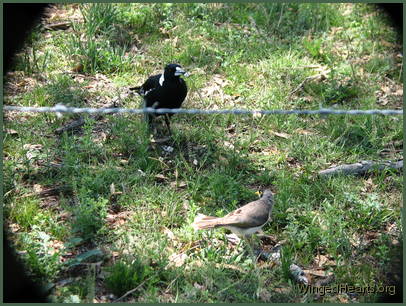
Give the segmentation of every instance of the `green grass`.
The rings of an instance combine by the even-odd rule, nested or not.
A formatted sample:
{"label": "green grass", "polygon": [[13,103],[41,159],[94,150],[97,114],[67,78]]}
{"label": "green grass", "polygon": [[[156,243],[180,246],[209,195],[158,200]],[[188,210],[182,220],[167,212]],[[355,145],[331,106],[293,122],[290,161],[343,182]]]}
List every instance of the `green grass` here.
{"label": "green grass", "polygon": [[[365,177],[337,177],[322,180],[316,173],[331,166],[367,160],[397,159],[402,157],[403,122],[401,117],[367,116],[297,116],[175,115],[172,120],[172,137],[164,144],[174,149],[167,153],[161,144],[152,143],[141,116],[122,114],[109,115],[100,120],[84,115],[85,123],[79,130],[56,135],[55,130],[80,116],[76,115],[5,113],[4,164],[4,203],[5,219],[17,247],[34,277],[54,286],[52,297],[58,302],[111,302],[134,288],[138,288],[122,301],[147,302],[342,302],[351,298],[330,294],[319,298],[301,293],[288,271],[292,262],[307,270],[331,271],[336,278],[330,285],[346,284],[355,286],[386,285],[391,281],[388,272],[397,270],[393,259],[402,246],[401,206],[403,185],[402,176],[391,171],[377,172]],[[189,91],[184,108],[308,109],[327,107],[350,109],[402,108],[402,97],[394,93],[402,86],[403,71],[397,35],[382,14],[375,14],[373,7],[363,4],[272,4],[258,3],[220,4],[89,4],[59,5],[54,20],[71,20],[73,26],[65,31],[35,31],[17,59],[14,73],[7,77],[5,104],[30,106],[53,106],[59,103],[79,107],[99,107],[110,104],[110,100],[162,69],[167,62],[178,62],[192,74],[187,80]],[[233,247],[226,239],[224,230],[195,232],[190,225],[197,213],[221,216],[256,198],[255,191],[270,188],[277,193],[272,221],[263,230],[282,244],[280,265],[264,262],[254,264],[244,243]],[[118,101],[122,107],[140,107],[139,97],[129,96]],[[328,256],[336,264],[317,268],[318,255]],[[58,193],[41,195],[35,190],[63,186]],[[355,296],[355,301],[372,301],[376,296]],[[305,79],[318,74],[324,77],[306,81],[301,89],[294,91]],[[378,91],[389,102],[384,106],[377,102]]]}

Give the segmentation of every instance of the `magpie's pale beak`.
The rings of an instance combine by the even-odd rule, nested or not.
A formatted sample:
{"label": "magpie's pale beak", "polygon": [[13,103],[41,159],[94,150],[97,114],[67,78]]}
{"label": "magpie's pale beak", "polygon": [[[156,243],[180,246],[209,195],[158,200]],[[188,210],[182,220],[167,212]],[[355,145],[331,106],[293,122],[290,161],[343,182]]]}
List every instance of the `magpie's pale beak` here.
{"label": "magpie's pale beak", "polygon": [[189,76],[189,73],[182,69],[183,68],[177,67],[176,66],[176,70],[174,75],[177,76],[184,75],[185,77]]}

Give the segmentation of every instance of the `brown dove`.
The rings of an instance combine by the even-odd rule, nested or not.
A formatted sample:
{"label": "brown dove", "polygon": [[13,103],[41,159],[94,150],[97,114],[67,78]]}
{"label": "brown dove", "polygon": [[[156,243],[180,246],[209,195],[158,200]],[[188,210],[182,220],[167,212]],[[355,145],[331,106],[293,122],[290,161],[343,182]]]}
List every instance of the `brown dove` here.
{"label": "brown dove", "polygon": [[192,225],[196,229],[205,229],[223,227],[228,229],[239,236],[249,236],[261,229],[268,221],[271,215],[272,209],[274,202],[273,195],[271,191],[267,189],[263,193],[262,197],[255,201],[249,203],[235,210],[223,217],[215,217],[198,214]]}

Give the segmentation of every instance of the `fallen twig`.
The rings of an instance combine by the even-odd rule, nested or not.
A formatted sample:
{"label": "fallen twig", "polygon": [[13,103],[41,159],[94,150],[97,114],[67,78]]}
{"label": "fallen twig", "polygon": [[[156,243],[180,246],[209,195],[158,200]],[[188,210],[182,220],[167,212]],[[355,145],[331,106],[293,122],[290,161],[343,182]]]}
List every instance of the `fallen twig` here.
{"label": "fallen twig", "polygon": [[61,127],[56,129],[55,132],[57,134],[61,134],[66,131],[69,131],[74,130],[82,126],[85,122],[84,118],[80,117],[82,118],[80,118],[69,123],[64,126]]}
{"label": "fallen twig", "polygon": [[288,98],[289,99],[292,95],[298,91],[304,86],[306,82],[317,79],[323,80],[327,77],[323,74],[318,74],[316,75],[310,76],[305,78],[293,91],[289,93]]}
{"label": "fallen twig", "polygon": [[70,186],[68,185],[60,185],[62,186],[58,186],[47,188],[46,189],[35,192],[29,193],[21,196],[21,198],[30,197],[36,195],[40,197],[46,197],[51,196],[58,195],[61,193],[71,192],[72,191]]}
{"label": "fallen twig", "polygon": [[113,301],[113,303],[119,302],[120,301],[126,297],[127,296],[135,292],[136,291],[148,281],[151,277],[150,277],[146,279],[142,282],[135,288],[131,290],[130,290],[123,295],[119,298]]}
{"label": "fallen twig", "polygon": [[374,170],[378,170],[380,171],[389,169],[400,170],[403,168],[403,159],[396,161],[385,161],[381,162],[367,161],[362,161],[357,163],[351,164],[340,165],[340,166],[330,168],[325,170],[319,171],[318,176],[332,176],[340,174],[347,175],[362,175]]}
{"label": "fallen twig", "polygon": [[65,30],[71,27],[71,22],[69,21],[67,22],[60,22],[49,24],[44,25],[44,29],[49,30]]}

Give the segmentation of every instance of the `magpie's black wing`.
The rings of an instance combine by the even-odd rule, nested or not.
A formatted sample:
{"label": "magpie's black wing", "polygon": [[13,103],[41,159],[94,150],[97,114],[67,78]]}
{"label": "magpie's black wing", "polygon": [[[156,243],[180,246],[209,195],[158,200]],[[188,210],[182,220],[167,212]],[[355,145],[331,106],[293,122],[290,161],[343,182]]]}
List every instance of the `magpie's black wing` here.
{"label": "magpie's black wing", "polygon": [[142,86],[141,86],[144,92],[144,95],[146,95],[155,89],[156,89],[160,87],[159,80],[160,76],[161,78],[161,74],[157,75],[155,75],[148,78]]}
{"label": "magpie's black wing", "polygon": [[161,78],[161,74],[158,75],[150,76],[144,83],[143,85],[137,87],[133,87],[129,89],[135,91],[142,96],[145,96],[153,90],[159,87],[160,86],[159,81],[160,76]]}

